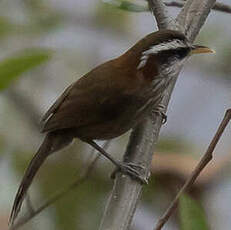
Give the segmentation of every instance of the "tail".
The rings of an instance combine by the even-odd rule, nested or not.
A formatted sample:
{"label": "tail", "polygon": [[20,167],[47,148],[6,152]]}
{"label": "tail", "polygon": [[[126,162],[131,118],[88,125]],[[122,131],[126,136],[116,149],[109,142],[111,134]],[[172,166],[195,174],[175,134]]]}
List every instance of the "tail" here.
{"label": "tail", "polygon": [[13,225],[15,220],[16,219],[21,207],[22,203],[34,177],[41,166],[48,156],[52,153],[59,150],[67,145],[71,142],[73,138],[67,134],[58,134],[54,132],[50,133],[48,133],[44,140],[39,149],[31,161],[24,175],[16,195],[12,209],[9,221],[9,225]]}

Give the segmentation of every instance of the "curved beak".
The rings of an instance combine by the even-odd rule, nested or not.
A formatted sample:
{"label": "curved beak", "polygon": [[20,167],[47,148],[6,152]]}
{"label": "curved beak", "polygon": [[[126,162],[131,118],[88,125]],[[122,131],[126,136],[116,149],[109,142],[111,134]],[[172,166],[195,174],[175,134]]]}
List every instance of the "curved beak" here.
{"label": "curved beak", "polygon": [[215,53],[215,52],[214,50],[209,48],[205,46],[197,45],[193,45],[192,48],[191,52],[190,53],[190,54],[194,54],[207,53]]}

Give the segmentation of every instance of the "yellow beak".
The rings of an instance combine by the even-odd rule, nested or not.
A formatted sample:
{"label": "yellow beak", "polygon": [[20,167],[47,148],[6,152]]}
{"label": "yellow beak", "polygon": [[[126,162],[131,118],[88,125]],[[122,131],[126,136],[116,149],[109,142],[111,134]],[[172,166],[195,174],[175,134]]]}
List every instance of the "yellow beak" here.
{"label": "yellow beak", "polygon": [[209,53],[215,53],[215,51],[214,50],[204,46],[197,45],[193,45],[192,48],[191,52],[190,53],[190,54],[194,54]]}

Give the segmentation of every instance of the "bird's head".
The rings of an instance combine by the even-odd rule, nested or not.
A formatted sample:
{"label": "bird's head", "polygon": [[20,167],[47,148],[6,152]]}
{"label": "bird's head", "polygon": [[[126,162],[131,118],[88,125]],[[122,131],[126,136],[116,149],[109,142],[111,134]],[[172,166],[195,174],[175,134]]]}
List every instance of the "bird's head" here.
{"label": "bird's head", "polygon": [[174,65],[180,63],[193,54],[208,53],[214,53],[214,51],[207,47],[198,45],[192,45],[187,39],[184,34],[178,31],[170,30],[162,30],[155,32],[148,35],[137,43],[130,49],[130,53],[132,53],[136,56],[137,64],[137,70],[150,67],[154,65],[158,68],[165,67],[163,68],[170,67]]}

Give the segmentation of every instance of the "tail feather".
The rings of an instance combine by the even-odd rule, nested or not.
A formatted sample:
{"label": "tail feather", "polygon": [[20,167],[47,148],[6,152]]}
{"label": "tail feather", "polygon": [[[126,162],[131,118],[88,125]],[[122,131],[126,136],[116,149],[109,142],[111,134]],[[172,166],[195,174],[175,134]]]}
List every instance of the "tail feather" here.
{"label": "tail feather", "polygon": [[31,161],[24,175],[19,188],[16,195],[12,209],[9,221],[9,225],[13,225],[15,220],[16,219],[22,205],[22,203],[34,177],[41,166],[48,156],[52,153],[64,147],[72,141],[72,137],[65,135],[59,135],[52,133],[48,133],[44,140],[39,149]]}

